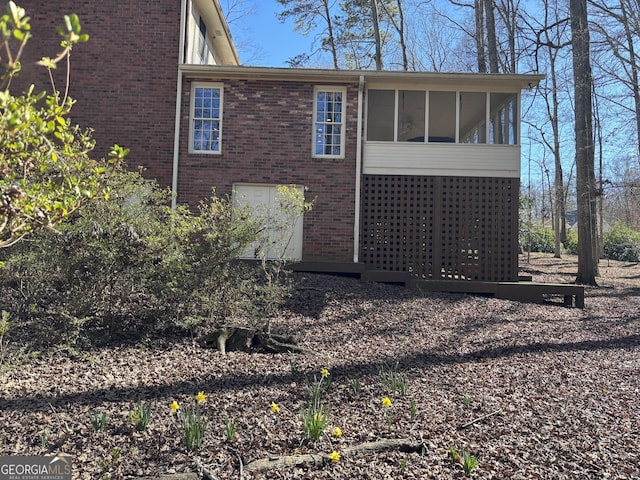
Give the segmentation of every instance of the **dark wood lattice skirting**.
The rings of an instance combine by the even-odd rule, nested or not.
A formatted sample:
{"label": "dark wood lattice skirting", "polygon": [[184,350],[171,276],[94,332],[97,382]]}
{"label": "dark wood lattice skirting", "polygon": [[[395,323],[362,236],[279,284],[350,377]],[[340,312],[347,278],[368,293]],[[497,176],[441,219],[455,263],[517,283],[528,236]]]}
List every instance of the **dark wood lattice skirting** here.
{"label": "dark wood lattice skirting", "polygon": [[436,177],[365,175],[363,180],[360,260],[370,268],[388,271],[408,272],[415,277],[423,279],[474,280],[485,281],[517,281],[517,243],[519,179],[472,177]]}

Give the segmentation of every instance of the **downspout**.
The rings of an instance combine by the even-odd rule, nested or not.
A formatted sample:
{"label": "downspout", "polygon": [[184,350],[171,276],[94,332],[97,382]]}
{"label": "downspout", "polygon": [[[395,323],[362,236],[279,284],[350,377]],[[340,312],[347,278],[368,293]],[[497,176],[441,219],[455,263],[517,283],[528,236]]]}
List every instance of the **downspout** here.
{"label": "downspout", "polygon": [[177,208],[178,184],[179,149],[180,145],[180,130],[181,124],[180,120],[181,112],[183,81],[181,67],[184,63],[184,54],[187,16],[187,0],[181,0],[180,27],[180,32],[177,73],[175,116],[173,156],[172,185],[171,209]]}
{"label": "downspout", "polygon": [[364,111],[363,110],[363,100],[365,80],[363,75],[359,75],[358,102],[357,134],[356,157],[355,201],[354,230],[354,263],[358,263],[359,259],[359,246],[361,206],[361,186],[362,164],[362,147],[363,137],[362,132]]}

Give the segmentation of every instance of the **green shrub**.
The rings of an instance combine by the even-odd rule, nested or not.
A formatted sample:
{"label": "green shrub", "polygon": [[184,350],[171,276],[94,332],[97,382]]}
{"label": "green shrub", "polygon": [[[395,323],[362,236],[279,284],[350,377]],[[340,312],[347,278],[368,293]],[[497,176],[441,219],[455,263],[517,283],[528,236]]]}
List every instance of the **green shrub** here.
{"label": "green shrub", "polygon": [[564,248],[566,253],[572,255],[578,255],[578,238],[577,231],[574,230],[567,233],[567,239],[564,244]]}
{"label": "green shrub", "polygon": [[553,253],[554,251],[555,235],[552,229],[549,229],[538,225],[534,225],[527,231],[521,232],[521,246],[522,250],[527,251],[546,253]]}
{"label": "green shrub", "polygon": [[636,262],[640,261],[640,232],[633,229],[618,221],[609,233],[604,234],[604,256],[609,259],[630,262]]}
{"label": "green shrub", "polygon": [[9,249],[6,266],[0,273],[6,299],[12,302],[8,307],[23,319],[44,330],[39,333],[54,342],[76,343],[82,331],[92,334],[95,340],[108,341],[116,335],[123,337],[159,328],[175,317],[185,300],[182,286],[176,289],[175,284],[185,277],[183,239],[178,228],[173,228],[188,214],[181,210],[173,212],[166,205],[168,194],[134,172],[113,175],[109,182],[112,193],[110,200],[98,200],[86,205],[82,213],[76,213],[59,226],[59,231],[42,232],[23,244]]}
{"label": "green shrub", "polygon": [[199,205],[199,215],[194,215],[185,206],[172,210],[168,205],[171,194],[136,173],[120,173],[112,176],[109,187],[112,192],[110,201],[96,200],[61,224],[58,231],[44,231],[0,253],[7,264],[0,271],[0,308],[9,312],[24,326],[29,325],[33,338],[80,347],[119,341],[133,341],[177,328],[196,328],[199,324],[240,323],[266,323],[265,312],[271,313],[286,297],[288,290],[285,276],[274,281],[265,274],[264,262],[245,263],[237,260],[240,253],[259,238],[261,219],[253,219],[249,212],[234,208],[231,199],[213,196]]}

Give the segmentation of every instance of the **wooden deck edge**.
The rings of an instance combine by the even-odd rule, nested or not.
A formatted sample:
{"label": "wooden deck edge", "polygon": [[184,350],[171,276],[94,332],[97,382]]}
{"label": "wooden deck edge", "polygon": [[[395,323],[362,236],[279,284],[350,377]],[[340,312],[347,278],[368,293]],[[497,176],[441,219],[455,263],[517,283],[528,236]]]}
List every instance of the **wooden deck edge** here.
{"label": "wooden deck edge", "polygon": [[422,291],[434,291],[452,293],[489,294],[497,298],[532,303],[543,303],[546,297],[552,295],[559,295],[564,297],[564,305],[584,308],[584,286],[571,284],[541,283],[525,281],[521,282],[493,282],[418,280],[411,283]]}
{"label": "wooden deck edge", "polygon": [[289,265],[293,271],[319,273],[327,273],[339,275],[351,275],[359,278],[363,281],[386,283],[398,283],[424,291],[451,293],[476,294],[490,295],[497,298],[530,303],[543,303],[550,296],[563,296],[565,306],[573,306],[584,309],[584,286],[572,284],[546,283],[532,282],[530,277],[518,278],[518,281],[506,282],[447,280],[427,280],[419,279],[407,272],[401,271],[368,270],[366,265],[361,263],[321,262],[302,261]]}
{"label": "wooden deck edge", "polygon": [[337,262],[305,261],[298,262],[292,263],[287,267],[294,271],[300,272],[323,273],[346,274],[355,274],[360,275],[366,271],[366,265],[361,263]]}

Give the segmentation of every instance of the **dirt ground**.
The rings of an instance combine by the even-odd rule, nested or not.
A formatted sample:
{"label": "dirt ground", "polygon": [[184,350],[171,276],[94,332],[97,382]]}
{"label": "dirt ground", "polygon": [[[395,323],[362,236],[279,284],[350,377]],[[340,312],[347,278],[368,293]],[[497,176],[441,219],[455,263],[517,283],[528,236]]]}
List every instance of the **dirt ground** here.
{"label": "dirt ground", "polygon": [[[102,348],[72,356],[60,350],[27,357],[19,345],[9,343],[1,370],[0,411],[0,455],[35,455],[65,453],[73,456],[74,479],[121,479],[193,471],[205,478],[232,479],[464,479],[463,467],[450,459],[450,448],[471,453],[479,462],[470,476],[481,479],[640,479],[640,265],[603,260],[600,266],[599,287],[586,288],[585,309],[566,308],[557,303],[538,305],[460,294],[422,294],[406,287],[361,282],[355,279],[296,273],[296,290],[274,325],[280,330],[291,333],[314,355],[221,353],[184,337],[161,347],[151,344]],[[200,391],[208,397],[200,406],[210,416],[202,447],[189,452],[182,446],[170,405],[175,399],[185,411]],[[521,258],[521,271],[537,281],[573,282],[577,268],[575,258],[536,254]],[[309,403],[309,383],[319,380],[325,367],[329,372],[319,400],[327,407],[329,426],[318,442],[305,441],[299,412]],[[317,454],[304,463],[259,471],[249,471],[258,459]],[[138,400],[153,405],[148,430],[135,432],[130,414]],[[358,451],[363,444],[401,438],[405,447]],[[88,417],[106,412],[106,430],[95,431]],[[237,432],[232,442],[225,439],[225,426],[234,419]],[[336,463],[326,457],[333,451],[341,455]],[[343,435],[331,435],[338,426]],[[392,406],[382,406],[387,396]]]}

